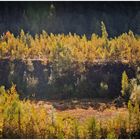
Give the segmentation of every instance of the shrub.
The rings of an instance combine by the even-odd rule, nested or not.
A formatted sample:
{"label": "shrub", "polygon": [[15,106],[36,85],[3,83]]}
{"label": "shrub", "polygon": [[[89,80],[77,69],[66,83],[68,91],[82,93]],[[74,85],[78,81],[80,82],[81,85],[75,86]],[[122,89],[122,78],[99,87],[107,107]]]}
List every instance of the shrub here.
{"label": "shrub", "polygon": [[135,138],[139,137],[140,123],[140,116],[139,105],[137,104],[133,105],[129,101],[128,106],[129,114],[125,116],[120,114],[120,116],[115,118],[111,118],[110,120],[104,120],[104,121],[96,119],[94,117],[83,120],[82,121],[75,118],[71,116],[61,116],[55,113],[53,109],[49,111],[43,106],[38,106],[32,103],[31,101],[27,100],[19,100],[19,97],[14,84],[9,90],[5,90],[5,88],[4,87],[0,87],[0,112],[1,110],[0,117],[0,138],[111,138],[109,139],[116,138]]}

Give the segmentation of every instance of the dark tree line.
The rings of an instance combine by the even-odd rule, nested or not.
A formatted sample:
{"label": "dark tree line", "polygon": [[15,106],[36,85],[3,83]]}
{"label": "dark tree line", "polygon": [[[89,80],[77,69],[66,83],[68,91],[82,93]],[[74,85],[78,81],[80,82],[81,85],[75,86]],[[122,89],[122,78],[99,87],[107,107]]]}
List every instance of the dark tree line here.
{"label": "dark tree line", "polygon": [[101,21],[104,21],[105,24],[110,37],[115,36],[127,31],[130,30],[137,34],[140,34],[140,2],[53,2],[0,2],[0,34],[9,30],[15,34],[18,34],[21,29],[23,29],[27,32],[29,32],[33,34],[41,32],[42,30],[46,30],[47,32],[60,33],[68,33],[70,32],[80,34],[85,34],[89,36],[93,33],[101,34],[100,25],[101,27]]}

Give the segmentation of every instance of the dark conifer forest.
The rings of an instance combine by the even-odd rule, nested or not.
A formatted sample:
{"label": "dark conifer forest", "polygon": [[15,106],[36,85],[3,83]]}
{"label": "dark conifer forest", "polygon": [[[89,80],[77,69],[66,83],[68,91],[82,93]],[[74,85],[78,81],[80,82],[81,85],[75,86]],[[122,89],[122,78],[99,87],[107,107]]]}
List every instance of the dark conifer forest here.
{"label": "dark conifer forest", "polygon": [[140,34],[140,3],[135,1],[136,2],[88,2],[83,1],[79,2],[68,2],[55,2],[51,1],[45,2],[24,2],[0,2],[0,27],[1,25],[0,33],[6,32],[8,30],[18,35],[21,29],[32,34],[39,33],[43,30],[45,30],[50,33],[50,32],[55,33],[68,33],[70,32],[80,34],[80,35],[85,34],[90,37],[92,33],[101,34],[100,28],[102,20],[105,24],[108,32],[111,37],[119,35],[130,30],[137,34]]}

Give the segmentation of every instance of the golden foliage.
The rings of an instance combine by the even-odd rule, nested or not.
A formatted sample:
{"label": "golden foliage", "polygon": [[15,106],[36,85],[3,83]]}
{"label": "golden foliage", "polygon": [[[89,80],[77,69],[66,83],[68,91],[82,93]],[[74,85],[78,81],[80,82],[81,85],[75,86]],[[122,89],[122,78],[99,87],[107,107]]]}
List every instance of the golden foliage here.
{"label": "golden foliage", "polygon": [[17,94],[15,85],[13,85],[9,90],[5,90],[5,88],[4,87],[0,87],[0,138],[101,138],[135,138],[139,137],[140,123],[140,116],[139,105],[137,104],[133,107],[129,101],[128,106],[128,115],[125,116],[122,114],[113,118],[102,121],[100,120],[96,120],[94,117],[86,119],[85,121],[81,121],[71,116],[62,116],[56,113],[54,109],[54,108],[47,110],[43,105],[39,106],[33,103],[29,100],[20,100],[18,94]]}
{"label": "golden foliage", "polygon": [[0,38],[0,56],[2,59],[9,58],[13,60],[14,59],[41,59],[45,61],[53,62],[58,59],[61,58],[62,60],[67,58],[68,61],[82,63],[87,62],[92,63],[96,61],[103,61],[108,60],[113,61],[117,60],[122,61],[134,62],[139,61],[140,51],[140,38],[135,36],[132,31],[127,32],[129,33],[124,33],[121,35],[117,37],[112,38],[108,38],[108,35],[104,24],[102,22],[102,36],[100,37],[94,33],[91,37],[91,39],[87,39],[86,35],[80,36],[75,34],[73,35],[70,33],[66,35],[62,34],[49,34],[44,31],[43,30],[41,34],[36,34],[34,37],[27,33],[25,33],[22,29],[20,35],[15,37],[14,35],[9,32],[8,32]]}

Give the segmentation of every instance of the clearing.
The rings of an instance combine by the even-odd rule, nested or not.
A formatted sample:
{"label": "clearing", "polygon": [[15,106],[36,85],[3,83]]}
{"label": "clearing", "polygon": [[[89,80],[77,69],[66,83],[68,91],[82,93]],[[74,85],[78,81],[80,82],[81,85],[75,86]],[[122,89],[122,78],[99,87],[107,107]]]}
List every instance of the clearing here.
{"label": "clearing", "polygon": [[32,102],[34,105],[34,102],[37,106],[38,107],[42,105],[48,110],[50,110],[52,107],[52,105],[55,109],[57,114],[64,116],[71,116],[79,119],[80,120],[85,120],[86,118],[93,117],[93,116],[97,119],[103,120],[110,119],[113,117],[116,117],[120,115],[122,116],[126,116],[128,113],[128,111],[125,104],[124,105],[120,107],[116,107],[116,104],[114,104],[113,100],[105,99],[90,99],[92,100],[86,99],[80,99],[78,100],[58,100],[44,101],[46,100],[37,101],[33,100]]}

